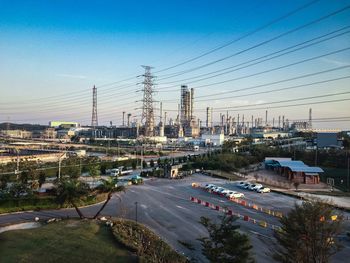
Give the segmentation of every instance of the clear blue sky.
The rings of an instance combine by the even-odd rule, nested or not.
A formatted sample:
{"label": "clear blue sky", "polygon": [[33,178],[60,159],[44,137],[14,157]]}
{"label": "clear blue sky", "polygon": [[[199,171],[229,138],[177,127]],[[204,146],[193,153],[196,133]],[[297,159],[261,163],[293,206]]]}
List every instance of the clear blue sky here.
{"label": "clear blue sky", "polygon": [[[76,120],[89,125],[91,116],[91,89],[93,85],[98,86],[98,108],[100,124],[115,123],[120,124],[122,111],[131,112],[138,118],[141,95],[136,84],[142,80],[135,78],[142,73],[141,65],[153,65],[155,72],[194,57],[254,30],[310,1],[271,1],[63,1],[32,1],[0,0],[0,122],[8,120],[15,122],[46,123],[50,120]],[[279,92],[238,97],[249,93],[280,88],[350,75],[350,67],[329,73],[246,91],[236,90],[350,64],[350,51],[346,50],[338,53],[272,72],[221,84],[209,84],[240,77],[327,53],[350,47],[350,32],[338,37],[275,59],[210,79],[193,83],[186,79],[211,72],[242,63],[350,25],[350,9],[295,32],[226,60],[173,78],[161,80],[167,74],[179,72],[196,67],[235,53],[349,5],[350,1],[343,0],[335,1],[321,0],[289,17],[250,36],[197,60],[157,74],[158,90],[177,85],[169,91],[156,93],[155,100],[164,101],[164,107],[171,117],[175,118],[181,83],[195,88],[196,96],[203,96],[219,92],[232,92],[207,101],[196,102],[196,115],[204,120],[204,110],[207,105],[215,108],[232,107],[344,92],[350,92],[349,79],[342,80]],[[349,109],[350,101],[313,105],[314,118],[350,116]],[[276,109],[269,109],[271,118],[283,115],[290,119],[306,119],[309,105]],[[318,127],[350,128],[350,122],[319,122]],[[297,103],[350,98],[350,94],[334,96],[288,103]],[[263,117],[265,110],[230,111],[232,115],[243,114]],[[99,86],[129,78],[136,77],[123,82],[108,86]],[[216,121],[220,113],[218,109],[215,114]]]}

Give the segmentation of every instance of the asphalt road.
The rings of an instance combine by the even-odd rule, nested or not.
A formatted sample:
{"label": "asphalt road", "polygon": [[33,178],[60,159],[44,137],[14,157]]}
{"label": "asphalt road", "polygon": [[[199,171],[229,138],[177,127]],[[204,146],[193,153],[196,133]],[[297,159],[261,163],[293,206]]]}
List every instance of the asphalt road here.
{"label": "asphalt road", "polygon": [[[193,181],[200,184],[213,183],[234,190],[238,190],[234,183],[223,180],[196,174],[190,177],[180,180],[156,179],[146,180],[144,185],[132,186],[124,193],[120,194],[120,198],[114,196],[103,212],[103,216],[119,216],[131,219],[136,219],[136,207],[135,202],[137,202],[137,220],[149,227],[178,251],[200,262],[207,262],[202,254],[198,238],[207,235],[205,228],[199,224],[200,217],[205,216],[215,220],[223,213],[190,201],[190,197],[193,196],[216,205],[227,208],[241,215],[246,215],[257,220],[262,220],[274,225],[279,225],[278,218],[250,208],[245,207],[199,189],[190,187]],[[273,241],[273,229],[265,228],[251,222],[246,222],[241,219],[237,221],[241,226],[241,231],[248,234],[252,242],[254,255],[257,262],[272,262],[270,256],[266,255]],[[239,189],[246,194],[245,201],[285,213],[294,206],[295,202],[301,202],[294,198],[276,193],[261,194]],[[37,216],[41,218],[64,217],[72,217],[77,216],[75,210],[69,209],[38,212],[29,212],[5,215],[0,215],[0,225],[33,220]],[[344,258],[350,257],[350,241],[344,241],[344,249],[333,258],[333,262],[344,262]],[[85,216],[93,216],[101,205],[95,205],[81,209]],[[190,243],[194,247],[190,249],[179,242]],[[349,221],[344,224],[349,229]]]}

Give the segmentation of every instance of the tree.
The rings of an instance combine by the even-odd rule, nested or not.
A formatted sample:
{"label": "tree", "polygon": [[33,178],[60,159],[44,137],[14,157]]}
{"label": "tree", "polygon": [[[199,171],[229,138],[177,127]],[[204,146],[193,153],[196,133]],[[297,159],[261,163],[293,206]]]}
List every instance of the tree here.
{"label": "tree", "polygon": [[297,191],[300,184],[299,182],[294,182],[293,184],[294,186],[296,191]]}
{"label": "tree", "polygon": [[9,191],[10,195],[15,198],[20,198],[22,195],[27,194],[28,190],[27,186],[23,185],[22,183],[16,182],[10,186]]}
{"label": "tree", "polygon": [[70,158],[66,160],[65,161],[65,166],[63,170],[63,173],[69,176],[70,178],[75,179],[79,177],[81,172],[80,170],[79,159],[75,158]]}
{"label": "tree", "polygon": [[147,162],[143,160],[142,163],[143,168],[147,168]]}
{"label": "tree", "polygon": [[102,192],[106,192],[108,193],[107,198],[106,200],[98,211],[93,218],[96,219],[100,214],[111,199],[113,193],[116,192],[125,191],[125,187],[123,186],[117,186],[117,181],[114,180],[110,178],[109,180],[102,180],[103,184],[98,187],[98,190]]}
{"label": "tree", "polygon": [[152,158],[150,161],[150,166],[152,169],[155,165],[154,160]]}
{"label": "tree", "polygon": [[248,236],[244,234],[239,233],[238,230],[240,226],[238,225],[234,225],[234,223],[238,218],[231,216],[224,215],[226,216],[219,216],[221,222],[218,224],[212,223],[211,220],[205,217],[201,217],[200,222],[208,231],[210,237],[203,237],[199,239],[202,245],[202,251],[209,261],[211,262],[230,263],[235,262],[240,263],[249,262],[253,262],[253,260],[250,256],[250,250],[252,247],[249,240]]}
{"label": "tree", "polygon": [[135,170],[137,167],[137,161],[134,159],[133,158],[131,165],[132,165],[132,169]]}
{"label": "tree", "polygon": [[301,205],[297,205],[288,214],[288,215],[280,219],[281,225],[281,230],[276,232],[275,235],[277,242],[271,252],[273,256],[277,261],[287,263],[297,262],[300,263],[325,263],[329,262],[329,258],[340,250],[341,248],[336,237],[341,232],[341,227],[342,215],[336,215],[334,209],[330,204],[324,203],[318,200],[304,201]]}
{"label": "tree", "polygon": [[41,189],[41,186],[45,183],[46,179],[46,176],[45,171],[41,170],[39,173],[39,178],[38,180],[39,186]]}
{"label": "tree", "polygon": [[0,175],[0,190],[4,190],[6,189],[8,184],[10,181],[10,175],[8,174],[2,174],[4,175]]}
{"label": "tree", "polygon": [[88,194],[89,190],[89,189],[88,185],[84,183],[77,180],[71,179],[63,179],[58,182],[57,191],[57,200],[61,205],[65,203],[68,203],[72,205],[75,209],[81,219],[84,218],[84,217],[77,205],[81,200],[82,198]]}

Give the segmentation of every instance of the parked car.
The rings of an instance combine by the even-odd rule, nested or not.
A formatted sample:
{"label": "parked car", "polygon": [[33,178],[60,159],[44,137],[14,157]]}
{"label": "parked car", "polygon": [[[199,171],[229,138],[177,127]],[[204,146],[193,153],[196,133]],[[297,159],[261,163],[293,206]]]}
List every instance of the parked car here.
{"label": "parked car", "polygon": [[219,194],[226,189],[222,187],[218,187],[215,191],[218,195]]}
{"label": "parked car", "polygon": [[264,185],[258,184],[254,187],[254,189],[252,190],[257,191],[265,186],[262,186]]}
{"label": "parked car", "polygon": [[242,188],[247,189],[249,188],[251,184],[249,183],[245,183],[242,187]]}
{"label": "parked car", "polygon": [[239,192],[234,192],[230,194],[226,197],[231,198],[240,198],[244,197],[244,194]]}
{"label": "parked car", "polygon": [[240,181],[239,183],[238,181],[236,185],[239,187],[241,187],[245,184],[247,183],[243,181]]}
{"label": "parked car", "polygon": [[257,192],[262,193],[266,193],[271,192],[271,189],[266,187],[263,187],[259,189],[258,188]]}
{"label": "parked car", "polygon": [[211,187],[211,192],[218,193],[216,192],[222,188],[223,187],[216,186],[212,188]]}
{"label": "parked car", "polygon": [[209,186],[205,188],[209,191],[210,191],[217,187],[218,186],[212,185]]}
{"label": "parked car", "polygon": [[212,184],[206,184],[205,187],[205,189],[211,189],[209,188],[216,186]]}
{"label": "parked car", "polygon": [[230,192],[230,191],[231,190],[225,189],[219,193],[226,196],[226,194]]}
{"label": "parked car", "polygon": [[253,190],[256,185],[255,184],[251,184],[246,188],[249,190]]}

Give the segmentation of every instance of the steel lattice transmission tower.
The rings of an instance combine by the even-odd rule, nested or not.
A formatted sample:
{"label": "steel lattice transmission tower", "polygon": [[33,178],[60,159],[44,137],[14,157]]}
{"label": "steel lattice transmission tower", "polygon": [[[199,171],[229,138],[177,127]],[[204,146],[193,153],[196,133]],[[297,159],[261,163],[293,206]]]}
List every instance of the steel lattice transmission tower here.
{"label": "steel lattice transmission tower", "polygon": [[142,114],[142,121],[145,125],[145,136],[149,137],[154,136],[154,119],[153,98],[153,87],[154,85],[153,80],[154,76],[151,73],[151,71],[152,67],[148,66],[142,66],[145,70],[144,76],[143,74],[144,80],[142,83],[144,85],[143,92],[143,98],[142,103],[143,101]]}
{"label": "steel lattice transmission tower", "polygon": [[97,89],[94,85],[93,90],[93,99],[92,116],[91,125],[94,129],[97,125],[98,126],[97,108]]}

